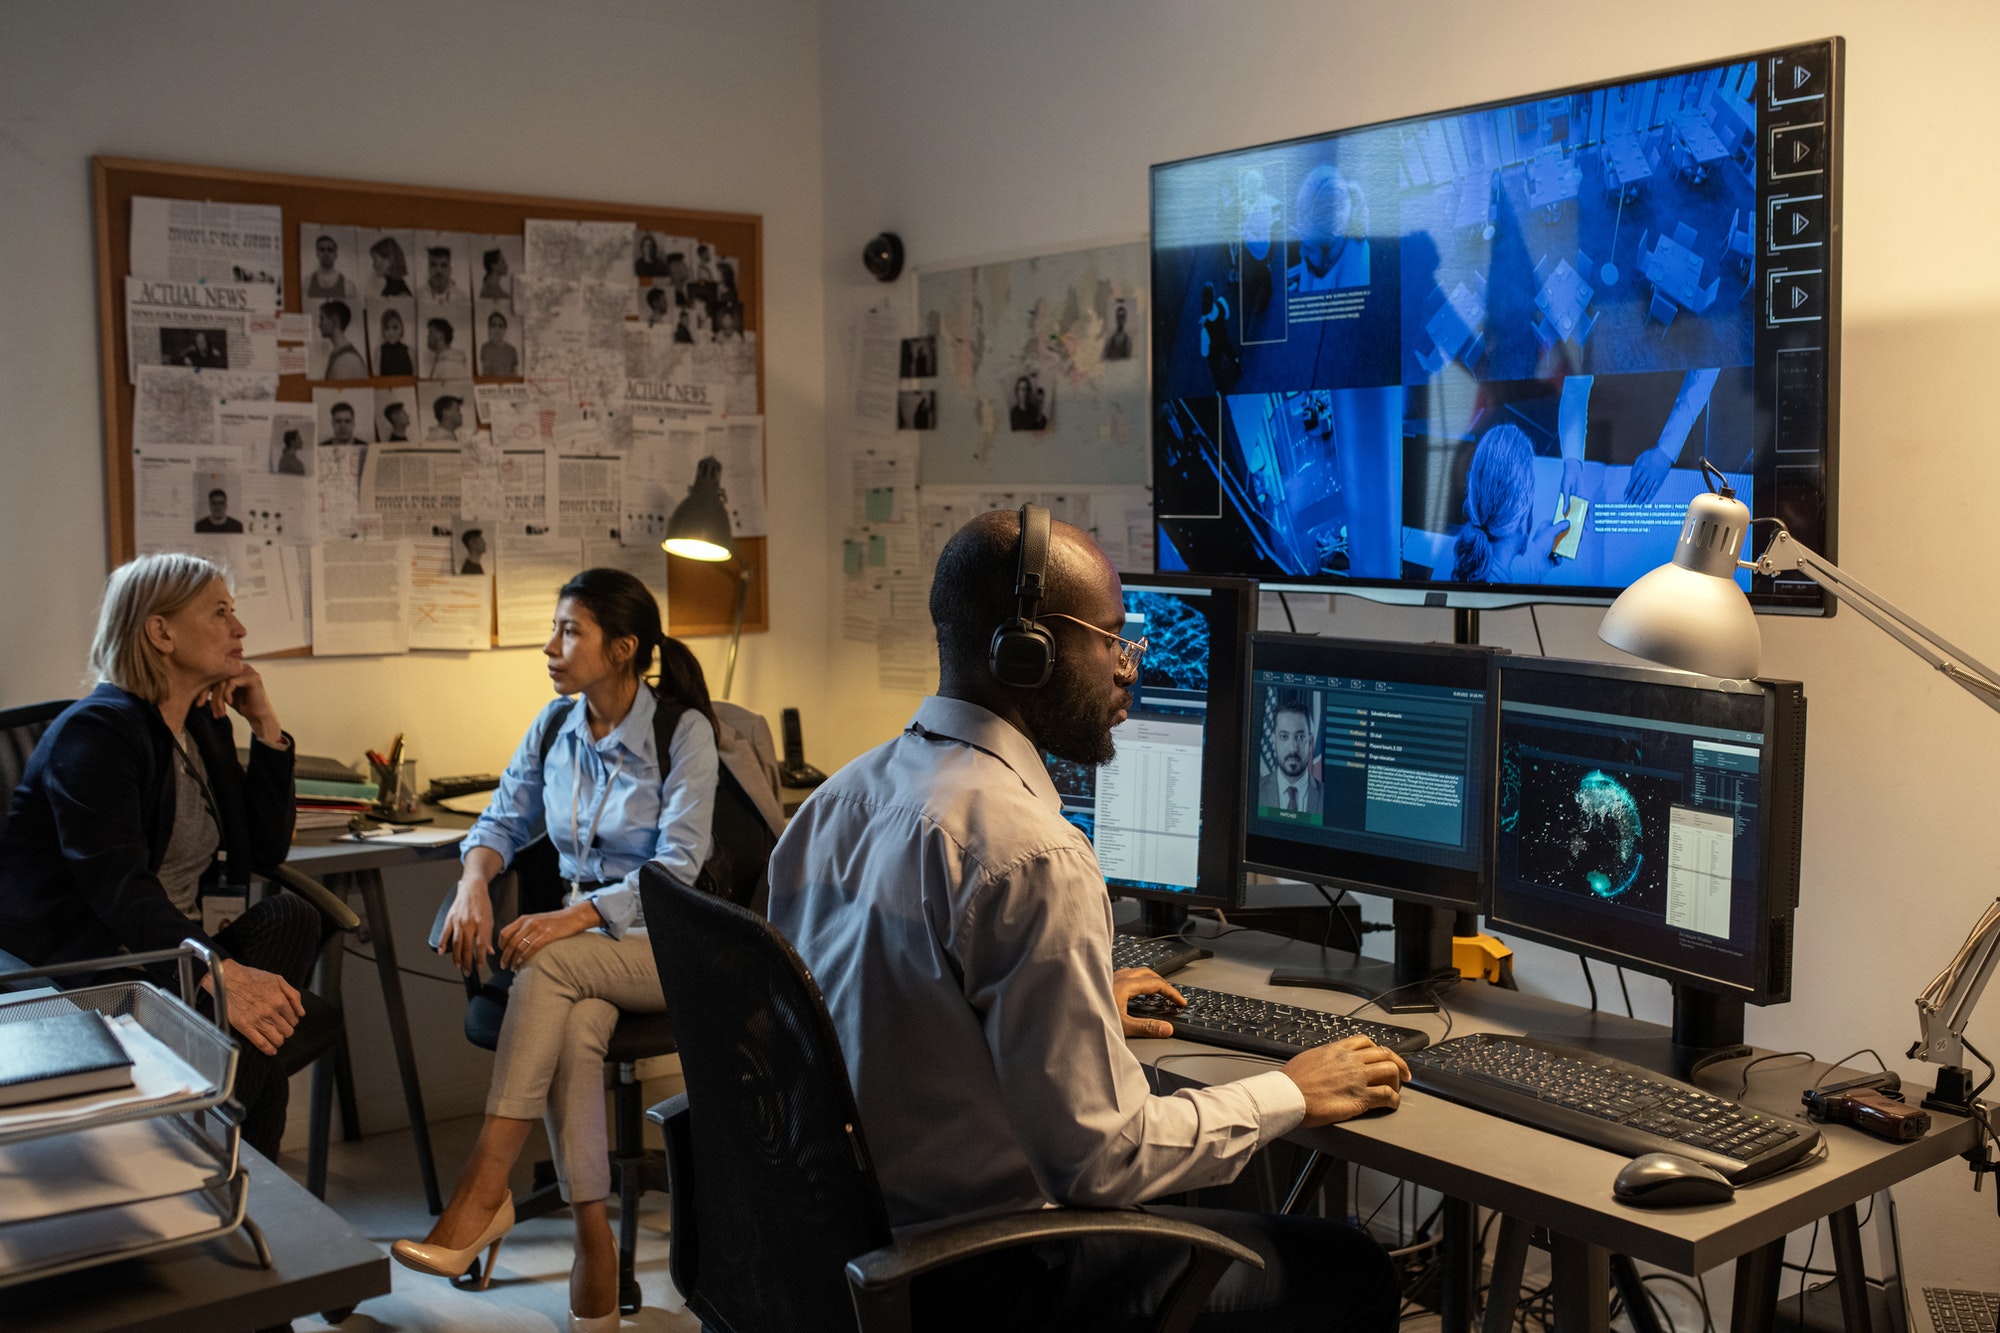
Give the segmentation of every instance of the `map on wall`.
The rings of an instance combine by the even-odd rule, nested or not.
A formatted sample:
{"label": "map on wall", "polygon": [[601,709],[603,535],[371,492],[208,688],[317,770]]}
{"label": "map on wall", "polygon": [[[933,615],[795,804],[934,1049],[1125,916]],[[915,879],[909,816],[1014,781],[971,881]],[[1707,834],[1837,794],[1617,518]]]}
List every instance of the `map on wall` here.
{"label": "map on wall", "polygon": [[1144,241],[996,264],[923,273],[918,282],[920,334],[936,335],[936,425],[922,434],[920,477],[925,484],[1148,484],[1150,464],[1145,297],[1148,285],[1148,250]]}

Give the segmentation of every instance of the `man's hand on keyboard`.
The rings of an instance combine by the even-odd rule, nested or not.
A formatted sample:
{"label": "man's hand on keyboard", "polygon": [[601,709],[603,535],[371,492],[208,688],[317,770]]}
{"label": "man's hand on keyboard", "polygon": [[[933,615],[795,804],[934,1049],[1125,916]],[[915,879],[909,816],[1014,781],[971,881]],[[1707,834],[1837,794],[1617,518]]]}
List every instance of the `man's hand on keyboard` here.
{"label": "man's hand on keyboard", "polygon": [[1400,1103],[1400,1087],[1411,1075],[1402,1057],[1362,1036],[1352,1036],[1301,1053],[1284,1065],[1284,1071],[1300,1088],[1306,1100],[1306,1128],[1339,1122],[1379,1108],[1396,1108]]}
{"label": "man's hand on keyboard", "polygon": [[1123,1034],[1127,1037],[1167,1038],[1173,1035],[1171,1024],[1165,1020],[1131,1016],[1127,1011],[1128,1004],[1136,996],[1150,994],[1164,995],[1177,1005],[1185,1005],[1186,1001],[1179,991],[1149,968],[1131,968],[1115,971],[1112,976],[1115,1003],[1121,1018]]}

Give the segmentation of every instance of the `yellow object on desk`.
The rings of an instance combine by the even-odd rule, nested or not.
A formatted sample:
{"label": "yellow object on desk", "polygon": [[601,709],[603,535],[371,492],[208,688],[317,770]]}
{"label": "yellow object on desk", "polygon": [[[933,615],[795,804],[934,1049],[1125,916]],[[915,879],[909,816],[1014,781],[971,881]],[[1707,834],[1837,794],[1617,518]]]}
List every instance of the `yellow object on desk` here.
{"label": "yellow object on desk", "polygon": [[1472,980],[1482,979],[1499,986],[1514,988],[1512,950],[1490,935],[1480,935],[1453,938],[1453,965],[1463,979]]}

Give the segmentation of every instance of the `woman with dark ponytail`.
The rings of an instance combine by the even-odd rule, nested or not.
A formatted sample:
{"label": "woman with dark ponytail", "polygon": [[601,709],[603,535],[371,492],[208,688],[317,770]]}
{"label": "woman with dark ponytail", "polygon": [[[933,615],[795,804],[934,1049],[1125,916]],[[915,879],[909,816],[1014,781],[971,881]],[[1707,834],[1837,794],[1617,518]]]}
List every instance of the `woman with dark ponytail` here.
{"label": "woman with dark ponytail", "polygon": [[[664,999],[636,897],[639,868],[650,861],[692,885],[709,855],[718,770],[718,730],[701,667],[686,647],[663,633],[657,601],[639,579],[618,569],[584,570],[560,589],[545,657],[558,698],[531,725],[485,812],[462,843],[463,873],[438,946],[470,975],[495,945],[489,884],[529,843],[546,833],[558,855],[568,893],[561,909],[520,916],[497,933],[501,967],[515,969],[481,1135],[451,1200],[424,1242],[397,1241],[392,1254],[417,1270],[456,1278],[486,1249],[485,1276],[514,1217],[507,1177],[536,1119],[546,1117],[563,1197],[572,1207],[579,1240],[570,1289],[570,1329],[593,1333],[618,1327],[617,1255],[604,1205],[610,1189],[603,1096],[603,1057],[619,1011],[660,1012]],[[645,677],[658,656],[659,685],[649,689]],[[666,754],[657,753],[656,731],[672,736]]]}

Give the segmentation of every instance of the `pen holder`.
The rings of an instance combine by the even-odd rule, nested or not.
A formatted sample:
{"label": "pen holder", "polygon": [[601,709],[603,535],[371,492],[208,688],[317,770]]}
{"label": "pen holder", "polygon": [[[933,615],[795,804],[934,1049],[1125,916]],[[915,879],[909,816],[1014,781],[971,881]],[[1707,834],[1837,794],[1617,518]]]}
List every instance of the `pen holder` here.
{"label": "pen holder", "polygon": [[418,809],[417,760],[407,758],[394,765],[369,763],[378,788],[378,795],[374,811],[378,816],[389,819],[404,819],[416,814]]}

